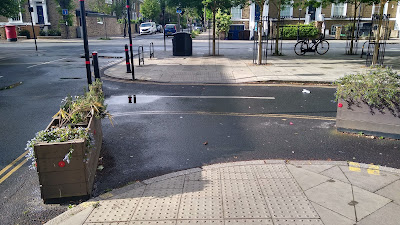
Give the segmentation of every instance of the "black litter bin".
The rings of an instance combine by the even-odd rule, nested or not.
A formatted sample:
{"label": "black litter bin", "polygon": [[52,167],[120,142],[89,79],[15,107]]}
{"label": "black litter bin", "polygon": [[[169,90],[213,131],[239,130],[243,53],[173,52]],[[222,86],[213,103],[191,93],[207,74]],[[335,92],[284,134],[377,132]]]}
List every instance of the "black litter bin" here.
{"label": "black litter bin", "polygon": [[174,33],[174,38],[172,39],[173,49],[173,55],[176,56],[191,56],[192,54],[192,39],[190,34],[184,32]]}

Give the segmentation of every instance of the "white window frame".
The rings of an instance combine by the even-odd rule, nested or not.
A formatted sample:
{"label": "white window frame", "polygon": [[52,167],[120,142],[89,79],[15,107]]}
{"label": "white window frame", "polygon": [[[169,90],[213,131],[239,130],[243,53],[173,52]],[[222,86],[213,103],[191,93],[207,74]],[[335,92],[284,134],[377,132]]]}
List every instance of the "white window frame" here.
{"label": "white window frame", "polygon": [[[341,3],[337,4],[333,3],[332,2],[331,11],[331,18],[335,18],[337,16],[341,16],[345,18],[346,18],[347,10],[347,3]],[[335,5],[339,5],[340,4],[343,4],[343,11],[342,15],[334,15],[334,11]]]}
{"label": "white window frame", "polygon": [[[231,9],[231,13],[232,17],[231,20],[233,21],[237,21],[242,19],[242,8],[239,6],[235,6],[237,7],[232,7]],[[238,17],[234,17],[233,9],[234,10],[240,10],[240,18]],[[237,15],[236,13],[235,15]]]}
{"label": "white window frame", "polygon": [[293,18],[293,3],[295,2],[291,1],[291,5],[286,5],[287,7],[286,6],[284,10],[287,11],[285,10],[289,9],[289,16],[282,16],[282,8],[280,11],[280,15],[282,19],[282,17],[285,18]]}
{"label": "white window frame", "polygon": [[340,26],[340,28],[341,26],[343,30],[343,25],[339,24],[335,24],[333,25],[332,25],[330,30],[331,34],[332,35],[336,35],[336,27]]}

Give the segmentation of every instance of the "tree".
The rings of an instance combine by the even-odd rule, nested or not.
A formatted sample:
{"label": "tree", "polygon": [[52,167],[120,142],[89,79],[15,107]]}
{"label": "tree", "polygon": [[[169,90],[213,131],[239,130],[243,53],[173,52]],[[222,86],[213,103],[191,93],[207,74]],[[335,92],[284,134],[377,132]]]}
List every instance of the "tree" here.
{"label": "tree", "polygon": [[232,7],[240,5],[246,5],[248,1],[244,0],[203,0],[203,4],[209,9],[210,9],[212,13],[213,25],[213,40],[212,51],[212,55],[215,56],[215,40],[216,34],[215,36],[216,28],[216,15],[219,9],[220,10],[226,10],[231,8]]}
{"label": "tree", "polygon": [[161,12],[161,10],[160,3],[157,1],[159,0],[144,0],[142,6],[141,4],[140,12],[145,18],[150,19],[153,21],[158,18]]}
{"label": "tree", "polygon": [[[62,21],[60,21],[60,23],[65,24],[69,25],[67,26],[72,26],[73,24],[73,15],[72,11],[75,7],[73,1],[74,0],[55,0],[58,4],[57,9],[58,13],[63,17]],[[62,15],[62,9],[68,9],[69,13],[68,15]]]}
{"label": "tree", "polygon": [[216,13],[217,24],[216,26],[219,33],[221,33],[221,32],[225,34],[229,31],[230,25],[232,24],[231,15],[228,15],[227,12],[223,12],[220,10],[219,9],[217,15]]}
{"label": "tree", "polygon": [[21,7],[20,6],[24,4],[25,0],[18,1],[14,0],[1,0],[0,3],[0,16],[3,16],[8,18],[12,18],[17,17],[20,11],[21,11]]}
{"label": "tree", "polygon": [[340,3],[343,3],[352,4],[354,8],[354,11],[352,24],[350,28],[351,28],[351,37],[350,48],[348,54],[352,55],[353,53],[354,55],[354,50],[355,27],[357,15],[357,12],[362,3],[370,5],[374,3],[379,3],[379,0],[333,0],[329,2],[332,3],[336,4]]}

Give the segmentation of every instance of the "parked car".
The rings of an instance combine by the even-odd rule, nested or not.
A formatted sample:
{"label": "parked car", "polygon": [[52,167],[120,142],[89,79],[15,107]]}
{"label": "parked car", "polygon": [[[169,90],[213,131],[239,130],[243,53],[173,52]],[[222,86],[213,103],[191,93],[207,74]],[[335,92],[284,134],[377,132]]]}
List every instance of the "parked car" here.
{"label": "parked car", "polygon": [[140,34],[152,34],[157,32],[157,30],[155,22],[147,22],[145,23],[141,23],[140,28]]}
{"label": "parked car", "polygon": [[157,31],[157,32],[162,33],[163,32],[162,25],[158,24],[156,25]]}
{"label": "parked car", "polygon": [[170,36],[176,33],[176,24],[166,24],[164,30],[166,36]]}

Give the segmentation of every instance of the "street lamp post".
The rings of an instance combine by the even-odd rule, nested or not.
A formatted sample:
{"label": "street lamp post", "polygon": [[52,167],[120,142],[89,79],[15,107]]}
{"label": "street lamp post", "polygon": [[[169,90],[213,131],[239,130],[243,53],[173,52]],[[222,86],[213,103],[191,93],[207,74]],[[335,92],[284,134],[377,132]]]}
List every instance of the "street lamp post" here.
{"label": "street lamp post", "polygon": [[298,26],[297,37],[297,41],[299,41],[300,32],[299,29],[300,25],[301,13],[302,9],[300,8],[299,8],[299,20],[298,24],[299,22]]}

